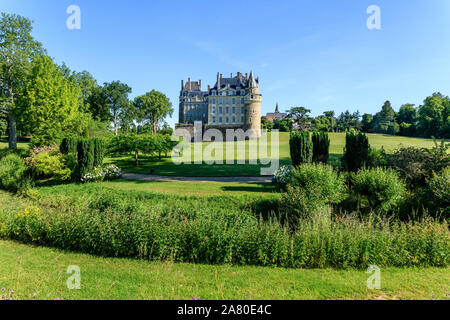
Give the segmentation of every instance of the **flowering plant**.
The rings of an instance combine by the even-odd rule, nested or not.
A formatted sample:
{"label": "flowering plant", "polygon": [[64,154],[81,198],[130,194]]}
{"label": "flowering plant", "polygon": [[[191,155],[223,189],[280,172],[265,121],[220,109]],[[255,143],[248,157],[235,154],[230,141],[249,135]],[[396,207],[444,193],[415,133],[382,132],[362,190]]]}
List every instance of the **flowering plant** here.
{"label": "flowering plant", "polygon": [[290,166],[282,166],[281,168],[276,171],[274,175],[274,179],[275,183],[281,186],[285,186],[289,183],[290,177],[292,171],[292,167]]}
{"label": "flowering plant", "polygon": [[81,178],[81,182],[85,183],[94,182],[100,182],[106,180],[113,180],[117,179],[121,177],[122,173],[120,168],[114,165],[112,165],[102,168],[94,168],[94,170],[93,171],[86,174]]}

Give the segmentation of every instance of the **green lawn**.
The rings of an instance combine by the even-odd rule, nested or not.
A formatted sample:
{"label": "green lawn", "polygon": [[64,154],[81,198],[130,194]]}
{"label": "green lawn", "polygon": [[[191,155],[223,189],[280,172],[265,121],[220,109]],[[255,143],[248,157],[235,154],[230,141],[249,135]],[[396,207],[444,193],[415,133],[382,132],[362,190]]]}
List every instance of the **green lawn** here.
{"label": "green lawn", "polygon": [[[298,300],[305,299],[450,299],[450,268],[410,269],[389,268],[381,271],[381,290],[369,290],[366,286],[368,275],[364,271],[310,270],[294,270],[275,268],[195,265],[191,264],[153,263],[124,259],[109,259],[65,252],[54,249],[28,246],[9,241],[0,241],[0,287],[14,292],[13,297],[17,299],[33,299],[52,300],[57,298],[66,300],[87,299],[174,299],[189,300],[193,297],[199,297],[203,300],[218,299],[261,299],[265,300],[278,299]],[[69,290],[66,286],[68,275],[65,270],[72,265],[80,266],[81,272],[81,290]]]}
{"label": "green lawn", "polygon": [[[223,150],[223,157],[225,157],[227,147],[232,146],[231,150],[235,149],[234,156],[234,160],[242,159],[247,160],[246,164],[223,165],[191,164],[175,165],[170,158],[166,158],[160,161],[154,157],[141,157],[141,165],[136,167],[132,156],[109,159],[106,161],[116,164],[126,172],[146,174],[150,174],[151,169],[154,169],[155,174],[169,176],[204,177],[210,177],[257,176],[261,175],[261,167],[269,167],[260,164],[252,165],[248,163],[248,159],[256,159],[253,157],[249,156],[249,140],[240,145],[234,142],[226,143],[209,143],[191,144],[191,150],[200,145],[199,149],[204,150],[209,147],[214,146]],[[402,146],[410,146],[432,148],[435,142],[431,139],[412,138],[373,134],[368,134],[372,148],[377,149],[384,148],[387,152],[391,152]],[[337,164],[344,151],[345,143],[345,133],[330,133],[330,163]],[[290,159],[289,142],[289,133],[280,133],[279,148],[279,153],[280,165],[287,165],[291,163]],[[272,150],[271,137],[269,133],[267,144],[264,140],[261,145],[267,148],[269,156]],[[191,151],[191,160],[195,159]]]}
{"label": "green lawn", "polygon": [[262,197],[273,194],[276,190],[274,185],[270,184],[242,183],[205,182],[168,182],[146,181],[135,181],[117,180],[119,181],[107,182],[103,182],[101,186],[118,190],[154,191],[155,192],[164,193],[194,195],[216,195],[229,194],[233,195],[252,194],[257,195]]}

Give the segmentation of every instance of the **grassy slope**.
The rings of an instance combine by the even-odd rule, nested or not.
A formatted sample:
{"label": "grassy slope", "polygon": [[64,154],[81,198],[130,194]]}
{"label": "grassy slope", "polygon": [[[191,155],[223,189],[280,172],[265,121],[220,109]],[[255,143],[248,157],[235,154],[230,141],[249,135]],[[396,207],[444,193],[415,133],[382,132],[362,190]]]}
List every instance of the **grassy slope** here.
{"label": "grassy slope", "polygon": [[[208,165],[204,164],[198,165],[176,165],[169,159],[164,159],[161,161],[151,157],[142,157],[141,162],[141,166],[135,167],[133,158],[129,156],[112,159],[108,161],[115,163],[127,172],[149,174],[151,168],[155,169],[155,173],[160,175],[193,177],[198,176],[259,176],[262,165],[252,165],[248,164],[240,165]],[[401,137],[396,137],[384,135],[368,134],[372,148],[379,149],[383,147],[387,152],[391,152],[401,146],[406,146],[425,147],[430,148],[434,146],[433,140],[428,139]],[[345,133],[331,133],[330,136],[331,143],[330,148],[330,162],[337,163],[343,152],[345,145]],[[280,140],[279,157],[281,165],[290,164],[289,137],[289,133],[280,133]],[[245,149],[234,146],[235,150],[241,150],[241,153],[235,152],[235,159],[249,159],[248,144],[248,140],[245,144]],[[226,146],[235,143],[228,143],[224,144],[217,143],[216,146],[223,149],[223,154],[225,155]],[[211,143],[202,143],[203,151]],[[270,138],[269,136],[268,149],[270,155],[271,147]],[[237,155],[242,153],[242,157]]]}
{"label": "grassy slope", "polygon": [[[152,263],[123,259],[108,259],[79,254],[68,253],[53,249],[28,246],[9,241],[0,241],[0,287],[15,291],[14,296],[19,299],[32,299],[34,294],[40,299],[190,299],[195,296],[203,300],[214,299],[403,299],[449,299],[450,269],[397,269],[393,268],[382,270],[382,291],[373,291],[366,288],[367,275],[364,271],[308,270],[293,270],[253,267],[211,266],[187,264]],[[82,290],[67,290],[66,285],[67,276],[66,271],[69,265],[78,265],[81,269]]]}

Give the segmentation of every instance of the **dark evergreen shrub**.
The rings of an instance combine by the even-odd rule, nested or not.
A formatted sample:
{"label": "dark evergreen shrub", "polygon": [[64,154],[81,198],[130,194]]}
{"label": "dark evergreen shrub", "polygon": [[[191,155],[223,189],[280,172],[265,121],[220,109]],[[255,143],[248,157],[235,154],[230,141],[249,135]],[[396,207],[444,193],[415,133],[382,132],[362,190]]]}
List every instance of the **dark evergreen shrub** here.
{"label": "dark evergreen shrub", "polygon": [[73,153],[73,154],[77,153],[78,143],[78,138],[72,137],[67,137],[63,139],[60,145],[60,152],[64,155]]}
{"label": "dark evergreen shrub", "polygon": [[299,165],[312,162],[313,150],[313,144],[310,139],[310,133],[307,131],[302,131],[300,132],[292,132],[290,138],[290,150],[293,166],[299,166]]}
{"label": "dark evergreen shrub", "polygon": [[94,167],[102,167],[104,158],[105,150],[106,148],[104,140],[99,138],[96,138],[92,139],[94,146]]}
{"label": "dark evergreen shrub", "polygon": [[78,178],[80,179],[86,174],[92,171],[94,167],[94,154],[95,150],[94,141],[91,139],[81,139],[78,143]]}
{"label": "dark evergreen shrub", "polygon": [[312,136],[313,148],[313,161],[317,163],[320,162],[327,164],[329,157],[330,140],[329,139],[328,133],[324,132],[314,132]]}
{"label": "dark evergreen shrub", "polygon": [[346,146],[344,151],[344,155],[342,159],[345,169],[350,172],[357,172],[361,168],[365,167],[368,163],[371,149],[368,138],[364,133],[351,130],[346,133]]}

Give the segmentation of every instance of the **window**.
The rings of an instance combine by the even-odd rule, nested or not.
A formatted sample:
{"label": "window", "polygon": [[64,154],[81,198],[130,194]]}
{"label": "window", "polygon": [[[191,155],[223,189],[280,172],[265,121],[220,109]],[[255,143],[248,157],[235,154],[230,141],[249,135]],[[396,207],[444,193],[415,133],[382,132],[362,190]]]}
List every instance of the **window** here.
{"label": "window", "polygon": [[219,107],[219,114],[222,114],[223,112],[223,108],[221,107]]}
{"label": "window", "polygon": [[244,116],[241,117],[241,122],[244,123],[245,121]]}
{"label": "window", "polygon": [[232,113],[235,114],[236,114],[236,107],[232,107]]}
{"label": "window", "polygon": [[215,123],[216,123],[216,117],[212,117],[212,122]]}
{"label": "window", "polygon": [[232,104],[235,105],[236,103],[236,98],[233,98],[232,100]]}
{"label": "window", "polygon": [[223,101],[221,97],[219,100],[219,104],[223,104]]}
{"label": "window", "polygon": [[245,112],[245,108],[243,107],[241,107],[241,113],[244,114]]}
{"label": "window", "polygon": [[226,114],[229,114],[229,107],[226,107]]}
{"label": "window", "polygon": [[219,123],[222,123],[222,117],[219,117]]}
{"label": "window", "polygon": [[212,104],[216,104],[216,101],[214,97],[212,100]]}
{"label": "window", "polygon": [[236,121],[236,119],[234,115],[232,118],[232,123],[235,123]]}
{"label": "window", "polygon": [[225,100],[225,104],[229,105],[227,104],[229,104],[229,99],[227,97]]}
{"label": "window", "polygon": [[241,98],[241,104],[245,104],[244,98]]}
{"label": "window", "polygon": [[229,118],[227,116],[226,118],[226,122],[228,125],[229,121]]}
{"label": "window", "polygon": [[212,113],[215,114],[216,112],[216,107],[212,107]]}

